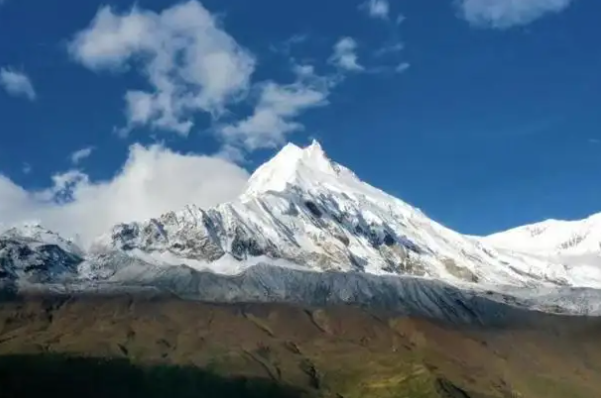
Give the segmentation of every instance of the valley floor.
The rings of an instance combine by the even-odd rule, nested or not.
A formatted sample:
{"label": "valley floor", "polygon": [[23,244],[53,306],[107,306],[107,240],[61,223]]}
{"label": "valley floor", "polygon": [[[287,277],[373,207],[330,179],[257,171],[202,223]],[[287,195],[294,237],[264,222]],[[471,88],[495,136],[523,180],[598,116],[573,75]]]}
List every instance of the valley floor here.
{"label": "valley floor", "polygon": [[533,312],[530,319],[517,324],[500,326],[460,326],[346,306],[321,308],[276,304],[209,304],[161,296],[31,296],[6,299],[0,306],[0,397],[30,397],[50,394],[63,397],[199,396],[219,397],[452,398],[593,398],[601,396],[601,319],[557,316]]}

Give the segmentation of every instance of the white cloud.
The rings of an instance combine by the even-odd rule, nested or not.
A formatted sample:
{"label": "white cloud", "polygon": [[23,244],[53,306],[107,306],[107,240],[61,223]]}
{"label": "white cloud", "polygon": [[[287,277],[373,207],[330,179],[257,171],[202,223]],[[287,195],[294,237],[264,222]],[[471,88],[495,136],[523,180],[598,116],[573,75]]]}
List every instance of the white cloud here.
{"label": "white cloud", "polygon": [[[292,120],[308,109],[327,105],[330,90],[336,83],[334,78],[316,76],[313,67],[306,65],[297,65],[294,69],[297,75],[297,79],[294,83],[282,85],[269,81],[260,85],[260,91],[259,98],[252,115],[245,119],[235,124],[223,127],[221,133],[224,139],[231,145],[240,145],[249,150],[274,147],[285,143],[287,134],[305,128],[302,124]],[[232,150],[227,150],[228,156],[231,156]]]}
{"label": "white cloud", "polygon": [[[336,66],[341,70],[334,74],[321,76],[316,73],[314,66],[306,64],[297,64],[292,60],[296,80],[289,84],[281,84],[271,81],[256,84],[254,88],[258,91],[256,104],[251,115],[239,121],[218,128],[217,131],[224,144],[219,156],[241,164],[245,161],[243,150],[250,151],[262,148],[272,148],[284,144],[291,133],[304,130],[305,126],[295,119],[308,110],[329,105],[328,98],[334,88],[345,80],[347,71],[361,71],[370,73],[391,72],[401,72],[409,66],[405,62],[392,66],[376,67],[368,69],[359,64],[355,52],[357,45],[352,38],[346,37],[339,40],[334,47],[334,53],[328,62]],[[402,49],[402,45],[394,45],[388,51],[397,53]]]}
{"label": "white cloud", "polygon": [[[96,71],[106,70],[118,73],[130,69],[147,79],[152,90],[132,88],[124,94],[127,123],[125,127],[115,129],[121,136],[140,125],[187,135],[194,126],[194,117],[200,112],[210,113],[212,125],[224,144],[220,156],[229,159],[243,160],[243,150],[272,147],[283,143],[288,133],[302,129],[303,125],[294,119],[308,109],[326,105],[329,93],[338,77],[318,77],[311,66],[294,67],[298,78],[291,84],[281,84],[270,79],[253,84],[251,80],[256,64],[255,57],[236,42],[198,1],[192,0],[158,12],[150,11],[135,7],[124,13],[118,13],[110,7],[102,7],[88,27],[75,35],[69,46],[71,56],[89,69]],[[359,71],[364,69],[357,61],[356,44],[351,38],[343,38],[335,47],[335,53],[329,61],[345,71]],[[249,97],[250,92],[256,93],[253,113],[244,119],[225,123],[220,116],[227,114],[230,106]],[[295,35],[285,43],[287,47],[307,41],[307,35]]]}
{"label": "white cloud", "polygon": [[404,48],[404,44],[399,42],[397,42],[392,44],[384,46],[376,51],[374,54],[375,56],[379,57],[391,54],[397,54],[401,52]]}
{"label": "white cloud", "polygon": [[89,157],[92,153],[94,149],[94,147],[87,147],[76,151],[72,153],[70,157],[71,161],[73,164],[77,164],[81,161]]}
{"label": "white cloud", "polygon": [[342,69],[349,71],[363,71],[365,68],[358,63],[358,57],[356,53],[357,44],[355,40],[349,37],[343,37],[334,45],[334,52],[328,61],[332,64]]}
{"label": "white cloud", "polygon": [[25,73],[9,68],[0,68],[0,84],[8,94],[18,97],[23,97],[33,101],[36,99],[36,93],[30,78]]}
{"label": "white cloud", "polygon": [[[397,58],[404,48],[404,44],[399,40],[398,26],[402,24],[405,20],[404,15],[399,14],[391,19],[391,12],[389,0],[367,0],[358,7],[367,12],[370,17],[381,20],[386,24],[390,31],[391,36],[389,43],[374,51],[373,56],[378,57]],[[374,74],[396,72],[402,72],[397,62],[397,66],[385,65],[381,65],[364,67],[358,64],[356,50],[357,44],[352,38],[344,38],[337,43],[334,54],[330,61],[347,70],[364,71],[368,73]]]}
{"label": "white cloud", "polygon": [[480,27],[489,27],[503,29],[515,26],[528,24],[543,16],[548,13],[559,12],[569,6],[572,0],[455,0],[458,6],[462,17],[468,21],[472,25]]}
{"label": "white cloud", "polygon": [[228,104],[240,100],[247,92],[255,65],[254,57],[221,28],[218,22],[198,1],[194,0],[178,4],[157,13],[135,7],[125,13],[119,14],[110,7],[101,8],[89,26],[75,35],[69,46],[70,53],[75,60],[92,70],[109,70],[119,72],[132,67],[148,80],[151,89],[147,91],[133,89],[125,93],[127,124],[126,130],[144,125],[185,135],[189,133],[194,124],[194,113],[199,112],[208,112],[215,118],[225,112]]}
{"label": "white cloud", "polygon": [[165,212],[179,209],[188,204],[196,204],[203,207],[209,207],[237,197],[245,185],[249,174],[245,170],[223,159],[198,155],[177,153],[158,145],[147,147],[136,144],[131,146],[128,159],[118,174],[108,181],[91,181],[87,175],[77,170],[72,170],[53,176],[53,186],[43,191],[31,192],[17,185],[5,176],[0,175],[0,223],[9,225],[27,220],[35,220],[47,227],[69,236],[80,234],[84,242],[106,232],[116,223],[149,219]]}
{"label": "white cloud", "polygon": [[389,2],[386,0],[369,0],[363,4],[359,7],[366,10],[371,17],[376,18],[387,19],[389,18],[390,8]]}
{"label": "white cloud", "polygon": [[395,67],[395,72],[398,73],[402,73],[409,69],[410,68],[410,64],[406,62],[401,62],[400,64]]}

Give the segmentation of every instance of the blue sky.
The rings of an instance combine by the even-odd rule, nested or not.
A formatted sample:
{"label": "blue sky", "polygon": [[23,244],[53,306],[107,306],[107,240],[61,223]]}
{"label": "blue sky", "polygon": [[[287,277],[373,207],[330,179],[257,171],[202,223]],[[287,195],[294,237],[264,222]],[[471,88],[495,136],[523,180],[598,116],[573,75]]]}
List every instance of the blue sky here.
{"label": "blue sky", "polygon": [[250,172],[288,140],[302,145],[317,137],[332,158],[354,170],[361,178],[418,207],[438,221],[467,234],[484,234],[549,218],[582,218],[601,210],[601,130],[601,52],[599,48],[601,3],[593,0],[565,0],[351,1],[220,0],[180,2],[162,0],[97,2],[84,0],[66,4],[58,0],[5,0],[0,5],[0,221],[6,224],[29,218],[70,233],[79,227],[94,235],[116,221],[147,217],[194,202],[208,206],[236,196]]}

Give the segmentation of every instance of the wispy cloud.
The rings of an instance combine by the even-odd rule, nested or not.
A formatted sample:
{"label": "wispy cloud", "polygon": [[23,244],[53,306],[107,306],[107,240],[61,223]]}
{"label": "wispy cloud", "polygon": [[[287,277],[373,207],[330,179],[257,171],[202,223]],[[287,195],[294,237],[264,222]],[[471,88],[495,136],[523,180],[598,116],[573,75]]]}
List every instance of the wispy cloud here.
{"label": "wispy cloud", "polygon": [[377,50],[374,54],[375,56],[379,57],[392,54],[397,54],[401,52],[404,48],[404,44],[399,42],[397,42],[392,44],[384,46]]}
{"label": "wispy cloud", "polygon": [[388,0],[369,0],[364,3],[360,5],[360,9],[365,10],[372,18],[389,19],[390,7]]}
{"label": "wispy cloud", "polygon": [[135,7],[123,14],[116,13],[110,6],[101,8],[92,22],[86,29],[76,34],[68,47],[73,58],[92,70],[110,70],[120,72],[130,65],[147,80],[151,89],[147,91],[131,90],[125,93],[127,124],[127,129],[144,126],[171,131],[184,135],[188,134],[194,125],[194,113],[205,112],[216,118],[225,112],[228,105],[241,99],[249,88],[250,79],[255,67],[255,58],[221,28],[217,20],[198,1],[194,0],[172,6],[159,13]]}
{"label": "wispy cloud", "polygon": [[504,126],[499,126],[497,129],[491,130],[486,134],[481,134],[481,130],[477,129],[472,132],[474,138],[490,140],[525,139],[552,133],[552,132],[557,130],[563,124],[565,124],[565,117],[562,115],[552,115],[529,120],[518,120]]}
{"label": "wispy cloud", "polygon": [[395,67],[394,71],[397,73],[402,73],[409,69],[410,68],[410,64],[407,62],[401,62],[400,64]]}
{"label": "wispy cloud", "polygon": [[22,170],[23,174],[30,174],[32,171],[32,167],[29,163],[25,162],[22,166]]}
{"label": "wispy cloud", "polygon": [[459,9],[461,16],[474,26],[504,29],[515,26],[528,24],[540,18],[546,14],[555,13],[562,11],[570,5],[573,0],[456,0],[456,4]]}
{"label": "wispy cloud", "polygon": [[9,68],[0,68],[0,85],[9,95],[26,98],[32,101],[36,99],[36,92],[30,79],[24,72]]}
{"label": "wispy cloud", "polygon": [[357,48],[357,43],[352,37],[343,37],[334,45],[334,52],[328,61],[332,64],[346,71],[363,71],[365,68],[358,63],[358,56],[356,52]]}
{"label": "wispy cloud", "polygon": [[76,165],[91,155],[94,149],[94,147],[89,146],[91,147],[86,147],[78,150],[74,152],[70,155],[70,159],[73,164]]}
{"label": "wispy cloud", "polygon": [[395,17],[391,18],[391,7],[388,0],[368,0],[360,4],[359,9],[365,12],[372,18],[378,20],[386,25],[390,33],[390,38],[386,44],[371,53],[374,57],[388,57],[390,61],[397,62],[397,66],[392,66],[389,61],[384,65],[380,65],[364,67],[358,65],[355,52],[356,42],[345,43],[344,41],[339,42],[340,47],[335,50],[335,56],[331,59],[336,59],[337,54],[340,66],[347,65],[349,70],[362,70],[372,74],[398,72],[404,71],[406,67],[400,65],[406,65],[406,61],[401,63],[399,55],[405,47],[399,38],[399,26],[405,19],[404,15],[399,14]]}
{"label": "wispy cloud", "polygon": [[[252,114],[247,118],[232,125],[224,126],[220,131],[228,145],[240,145],[249,150],[254,150],[260,148],[275,147],[285,142],[286,135],[292,132],[301,130],[305,127],[294,119],[306,110],[327,105],[330,90],[335,83],[334,78],[322,77],[316,75],[311,65],[295,66],[297,77],[296,81],[290,84],[283,85],[270,81],[266,82],[259,86],[259,98]],[[232,154],[239,156],[236,152],[228,148],[227,154],[230,159]]]}
{"label": "wispy cloud", "polygon": [[292,52],[292,48],[305,42],[309,39],[309,35],[305,33],[299,33],[290,37],[284,41],[280,43],[271,45],[270,48],[273,52],[284,53],[282,54],[288,55]]}

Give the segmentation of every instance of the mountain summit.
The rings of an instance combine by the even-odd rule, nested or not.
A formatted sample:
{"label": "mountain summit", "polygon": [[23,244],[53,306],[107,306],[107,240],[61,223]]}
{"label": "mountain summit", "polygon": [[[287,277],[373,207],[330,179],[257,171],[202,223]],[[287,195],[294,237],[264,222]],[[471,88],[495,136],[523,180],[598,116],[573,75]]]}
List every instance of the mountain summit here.
{"label": "mountain summit", "polygon": [[565,255],[565,256],[591,254],[598,254],[601,249],[601,212],[582,220],[571,221],[551,220],[515,228],[486,237],[485,240],[497,246],[530,253]]}
{"label": "mountain summit", "polygon": [[301,148],[291,143],[287,144],[278,154],[269,161],[258,168],[249,180],[245,195],[246,197],[268,192],[282,192],[289,186],[307,187],[319,183],[342,178],[349,179],[356,179],[353,173],[330,160],[319,143],[314,140],[311,145],[305,148]]}

